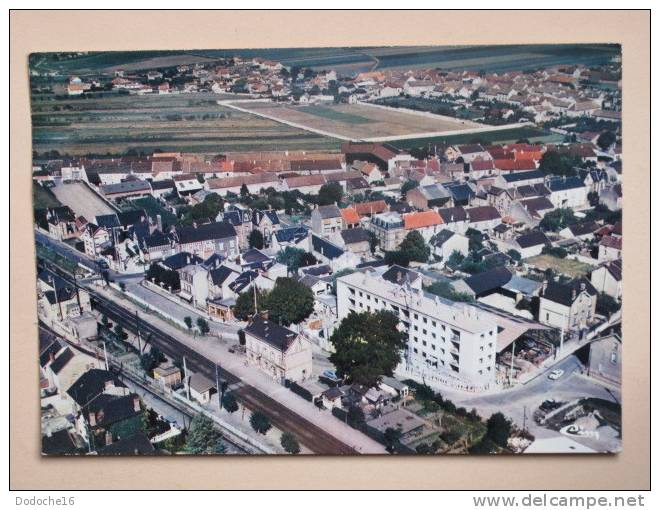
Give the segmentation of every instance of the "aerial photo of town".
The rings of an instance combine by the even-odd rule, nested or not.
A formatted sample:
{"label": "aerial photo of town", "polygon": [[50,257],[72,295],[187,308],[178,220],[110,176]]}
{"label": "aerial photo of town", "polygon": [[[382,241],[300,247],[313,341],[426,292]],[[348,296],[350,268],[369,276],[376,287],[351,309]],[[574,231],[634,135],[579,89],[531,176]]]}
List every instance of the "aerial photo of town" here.
{"label": "aerial photo of town", "polygon": [[115,52],[37,53],[30,55],[33,205],[35,237],[42,455],[389,455],[614,453],[621,451],[622,161],[621,47],[607,44],[255,49]]}

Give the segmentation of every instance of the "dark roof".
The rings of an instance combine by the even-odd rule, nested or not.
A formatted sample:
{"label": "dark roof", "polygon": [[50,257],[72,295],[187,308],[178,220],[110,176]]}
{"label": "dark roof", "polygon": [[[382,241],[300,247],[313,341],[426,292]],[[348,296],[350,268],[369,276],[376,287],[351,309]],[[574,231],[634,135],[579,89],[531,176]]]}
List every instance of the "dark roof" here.
{"label": "dark roof", "polygon": [[259,250],[254,248],[246,250],[242,255],[242,259],[246,264],[261,263],[271,261],[270,257],[269,257]]}
{"label": "dark roof", "polygon": [[586,187],[579,177],[557,177],[559,178],[554,178],[548,181],[548,188],[553,192],[584,187]]}
{"label": "dark roof", "polygon": [[90,414],[95,412],[96,418],[96,426],[105,428],[115,423],[123,421],[143,412],[135,409],[135,399],[140,398],[135,394],[130,394],[123,396],[103,393],[90,401],[87,406]]}
{"label": "dark roof", "polygon": [[208,268],[219,267],[225,259],[226,258],[221,255],[222,254],[214,253],[203,262],[204,266]]}
{"label": "dark roof", "polygon": [[299,241],[308,236],[308,229],[303,226],[297,226],[293,227],[284,228],[280,229],[275,232],[275,237],[278,242],[288,242]]}
{"label": "dark roof", "polygon": [[334,259],[339,257],[344,254],[343,250],[334,244],[312,233],[312,245],[314,251],[329,259]]}
{"label": "dark roof", "polygon": [[199,264],[203,262],[203,259],[202,259],[196,255],[186,252],[179,252],[168,257],[162,260],[160,264],[165,266],[170,269],[175,271],[192,264]]}
{"label": "dark roof", "polygon": [[245,332],[262,340],[282,352],[286,352],[291,345],[296,340],[297,334],[285,327],[279,325],[271,321],[261,318],[256,318],[245,328]]}
{"label": "dark roof", "polygon": [[[40,348],[39,358],[40,366],[45,367],[50,361],[51,357],[54,359],[57,354],[64,346],[57,338],[53,336],[46,345]],[[42,331],[40,327],[39,333],[40,341],[42,337]]]}
{"label": "dark roof", "polygon": [[174,189],[174,183],[173,179],[164,179],[166,180],[153,181],[151,184],[153,190],[156,191],[154,190]]}
{"label": "dark roof", "polygon": [[253,210],[252,219],[253,224],[258,225],[265,216],[270,220],[273,225],[276,225],[280,223],[280,221],[276,211],[271,209],[267,210],[257,210]]}
{"label": "dark roof", "polygon": [[479,206],[466,209],[470,222],[477,222],[493,220],[502,218],[500,214],[496,208],[492,206]]}
{"label": "dark roof", "polygon": [[583,235],[590,234],[599,229],[599,225],[594,222],[587,222],[585,223],[576,224],[570,226],[569,229],[573,235],[578,236]]}
{"label": "dark roof", "polygon": [[222,222],[215,222],[194,226],[194,225],[179,227],[175,230],[179,243],[184,244],[235,237],[237,232],[229,222]]}
{"label": "dark roof", "polygon": [[256,279],[259,275],[258,271],[253,270],[249,270],[242,273],[231,283],[228,285],[233,292],[238,293],[242,292],[245,288],[249,286],[252,281]]}
{"label": "dark roof", "polygon": [[446,224],[459,221],[466,221],[468,218],[466,210],[462,207],[458,207],[442,208],[437,211],[438,213]]}
{"label": "dark roof", "polygon": [[93,399],[105,391],[106,382],[112,382],[117,387],[125,387],[122,381],[117,378],[114,374],[108,371],[100,369],[90,369],[74,382],[67,391],[67,394],[70,395],[77,404],[83,407]]}
{"label": "dark roof", "polygon": [[74,358],[75,354],[70,348],[66,347],[55,359],[50,365],[49,369],[51,369],[53,373],[57,374],[67,365],[69,361]]}
{"label": "dark roof", "polygon": [[433,246],[440,247],[455,234],[453,232],[447,229],[444,229],[439,232],[431,239],[431,243]]}
{"label": "dark roof", "polygon": [[538,197],[522,200],[520,200],[520,204],[528,211],[533,214],[543,210],[554,209],[554,206],[550,200],[546,197]]}
{"label": "dark roof", "polygon": [[543,244],[547,244],[550,242],[543,232],[539,231],[531,231],[531,232],[521,235],[516,238],[516,241],[521,248],[526,248]]}
{"label": "dark roof", "polygon": [[576,298],[580,293],[583,285],[586,292],[593,296],[597,294],[597,291],[589,281],[583,278],[579,278],[565,284],[553,281],[548,282],[547,287],[541,294],[545,299],[567,306],[571,306],[574,301],[573,292],[574,290]]}
{"label": "dark roof", "polygon": [[238,226],[242,224],[246,215],[249,219],[249,212],[236,209],[228,211],[223,213],[223,220],[233,225],[234,226]]}
{"label": "dark roof", "polygon": [[42,436],[42,453],[48,455],[59,455],[77,453],[77,447],[69,430],[63,429],[50,434]]}
{"label": "dark roof", "polygon": [[345,243],[348,244],[358,243],[362,242],[369,241],[370,237],[370,233],[363,228],[354,228],[350,229],[342,230],[340,234]]}
{"label": "dark roof", "polygon": [[322,219],[334,218],[341,217],[341,213],[339,208],[335,204],[331,205],[319,206],[316,210],[320,215]]}
{"label": "dark roof", "polygon": [[544,176],[543,172],[539,170],[528,171],[518,172],[506,174],[502,174],[502,176],[507,183],[517,182],[526,180],[535,179],[542,179]]}
{"label": "dark roof", "polygon": [[546,196],[550,194],[550,192],[544,184],[540,183],[536,183],[529,185],[523,185],[516,188],[515,187],[515,191],[518,196],[522,198],[526,198],[542,196]]}
{"label": "dark roof", "polygon": [[150,191],[151,187],[149,182],[137,179],[138,180],[128,180],[115,184],[101,185],[100,189],[103,194],[107,194],[124,193],[136,191]]}
{"label": "dark roof", "polygon": [[225,281],[231,274],[235,272],[235,271],[226,266],[222,265],[220,267],[213,269],[209,272],[212,281],[214,285],[222,285]]}
{"label": "dark roof", "polygon": [[475,196],[475,192],[469,185],[465,183],[456,182],[454,183],[446,183],[442,185],[450,192],[454,200],[463,201]]}
{"label": "dark roof", "polygon": [[98,450],[98,455],[147,455],[154,454],[155,448],[143,432],[138,432],[126,438],[123,438],[104,447]]}
{"label": "dark roof", "polygon": [[406,283],[411,283],[419,278],[419,274],[416,272],[403,267],[396,265],[392,265],[384,274],[383,272],[382,278],[390,282],[395,284],[402,285]]}
{"label": "dark roof", "polygon": [[408,204],[403,202],[398,202],[394,203],[389,206],[390,211],[395,212],[397,212],[401,214],[405,213],[412,212],[413,208]]}
{"label": "dark roof", "polygon": [[309,267],[301,268],[301,271],[305,274],[316,276],[320,276],[332,273],[332,270],[330,266],[326,264],[311,266]]}
{"label": "dark roof", "polygon": [[144,238],[144,245],[148,248],[158,247],[163,246],[169,246],[172,240],[170,236],[156,229],[152,234]]}
{"label": "dark roof", "polygon": [[622,280],[622,263],[620,259],[612,261],[605,265],[605,266],[615,280],[620,281]]}
{"label": "dark roof", "polygon": [[142,209],[135,210],[130,210],[121,212],[116,215],[120,223],[125,229],[136,224],[146,222],[147,220],[147,216],[146,212]]}
{"label": "dark roof", "polygon": [[475,295],[479,296],[495,290],[503,286],[511,280],[512,274],[509,270],[504,267],[497,267],[490,270],[476,274],[465,279],[464,282],[471,288]]}
{"label": "dark roof", "polygon": [[117,215],[117,214],[112,213],[114,214],[98,215],[96,217],[96,224],[100,227],[110,228],[117,227],[122,226]]}

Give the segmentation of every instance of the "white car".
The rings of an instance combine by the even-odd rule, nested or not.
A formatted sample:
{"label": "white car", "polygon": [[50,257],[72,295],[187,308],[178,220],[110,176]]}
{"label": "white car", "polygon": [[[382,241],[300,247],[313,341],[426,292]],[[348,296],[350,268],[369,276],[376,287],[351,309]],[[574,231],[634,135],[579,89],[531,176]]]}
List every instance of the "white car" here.
{"label": "white car", "polygon": [[564,373],[564,371],[560,369],[556,369],[552,371],[551,371],[548,377],[551,380],[556,380],[560,378]]}

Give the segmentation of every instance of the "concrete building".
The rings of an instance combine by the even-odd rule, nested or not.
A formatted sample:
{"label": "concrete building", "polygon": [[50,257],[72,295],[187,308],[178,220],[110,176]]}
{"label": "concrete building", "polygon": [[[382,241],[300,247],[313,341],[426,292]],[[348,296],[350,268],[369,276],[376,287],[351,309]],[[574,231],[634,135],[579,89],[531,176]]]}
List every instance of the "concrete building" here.
{"label": "concrete building", "polygon": [[402,368],[414,371],[423,376],[437,375],[455,379],[469,385],[486,387],[495,381],[495,362],[498,332],[496,323],[487,315],[474,306],[443,299],[423,291],[421,274],[395,265],[382,274],[374,271],[357,272],[337,279],[337,301],[338,319],[342,319],[352,312],[386,310],[395,314],[400,320],[400,328],[408,334],[408,343],[403,355]]}

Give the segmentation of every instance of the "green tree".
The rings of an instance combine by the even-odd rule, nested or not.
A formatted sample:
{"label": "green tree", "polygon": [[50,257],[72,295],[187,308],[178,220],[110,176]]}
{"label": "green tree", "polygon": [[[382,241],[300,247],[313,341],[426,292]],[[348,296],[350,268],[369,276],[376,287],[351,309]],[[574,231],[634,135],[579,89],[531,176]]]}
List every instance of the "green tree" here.
{"label": "green tree", "polygon": [[559,208],[545,214],[539,225],[542,230],[556,232],[568,226],[576,224],[578,220],[575,215],[573,209],[569,208]]}
{"label": "green tree", "polygon": [[410,256],[406,252],[399,250],[395,250],[393,251],[386,251],[385,253],[384,260],[388,265],[392,265],[396,264],[402,267],[408,267],[410,262]]}
{"label": "green tree", "polygon": [[412,180],[407,180],[401,187],[401,192],[402,196],[405,196],[407,192],[419,186],[419,182],[411,179]]}
{"label": "green tree", "polygon": [[451,254],[447,260],[447,265],[454,269],[455,269],[459,268],[465,259],[465,257],[463,254],[456,250],[454,250]]}
{"label": "green tree", "polygon": [[453,301],[466,302],[470,302],[474,301],[474,297],[467,293],[456,292],[450,282],[442,280],[443,281],[435,281],[424,289],[428,292]]}
{"label": "green tree", "polygon": [[275,322],[287,326],[293,323],[298,324],[307,318],[313,312],[314,306],[314,295],[310,289],[295,279],[287,277],[278,277],[274,287],[269,294],[267,300],[267,304],[270,318]]}
{"label": "green tree", "polygon": [[261,434],[265,435],[272,426],[270,421],[268,417],[263,413],[259,411],[254,411],[250,418],[250,424],[255,431]]}
{"label": "green tree", "polygon": [[539,164],[539,169],[546,175],[571,176],[577,175],[576,174],[575,168],[581,163],[581,159],[565,154],[561,154],[554,150],[548,150],[543,155]]}
{"label": "green tree", "polygon": [[490,416],[487,422],[487,428],[486,437],[501,447],[507,447],[507,442],[512,430],[512,422],[504,416],[500,411]]}
{"label": "green tree", "polygon": [[187,328],[190,330],[192,329],[193,323],[192,318],[189,316],[185,316],[183,320]]}
{"label": "green tree", "polygon": [[398,318],[390,311],[382,311],[356,313],[352,311],[343,319],[330,338],[331,342],[335,349],[329,358],[336,368],[339,377],[347,377],[349,381],[371,387],[375,386],[380,380],[382,376],[391,376],[401,358],[401,353],[406,344],[406,335],[398,329]]}
{"label": "green tree", "polygon": [[313,254],[301,249],[289,246],[277,253],[276,261],[287,266],[288,272],[292,274],[296,274],[300,267],[304,267],[318,263]]}
{"label": "green tree", "polygon": [[264,239],[263,235],[261,231],[254,229],[250,234],[248,238],[249,246],[256,249],[263,249],[264,245]]}
{"label": "green tree", "polygon": [[398,444],[402,434],[401,429],[397,428],[388,427],[385,431],[383,435],[386,449],[390,454],[394,453],[396,445]]}
{"label": "green tree", "polygon": [[260,290],[257,286],[256,293],[257,309],[255,312],[254,299],[255,290],[253,286],[251,286],[237,296],[233,310],[235,317],[241,320],[246,320],[253,316],[258,311],[262,311],[266,310],[268,306],[267,304],[268,292]]}
{"label": "green tree", "polygon": [[245,183],[244,182],[241,186],[240,191],[240,196],[244,198],[250,195],[249,189]]}
{"label": "green tree", "polygon": [[210,418],[200,412],[193,419],[191,423],[187,438],[187,443],[186,450],[192,454],[205,454],[216,453],[218,443],[222,437],[219,431],[215,428],[215,424]]}
{"label": "green tree", "polygon": [[596,142],[599,147],[604,151],[607,151],[616,141],[616,135],[611,131],[607,130],[600,134]]}
{"label": "green tree", "polygon": [[597,297],[596,308],[596,312],[601,315],[608,317],[620,309],[621,305],[615,298],[607,294],[603,293],[599,293]]}
{"label": "green tree", "polygon": [[513,261],[518,262],[521,260],[522,256],[520,252],[514,249],[507,250],[507,254]]}
{"label": "green tree", "polygon": [[341,185],[337,182],[330,182],[332,183],[327,183],[321,186],[318,196],[318,201],[319,205],[328,205],[338,203],[340,203],[343,197],[343,189]]}
{"label": "green tree", "polygon": [[424,240],[423,236],[417,230],[413,230],[408,233],[399,246],[399,251],[406,253],[410,258],[411,261],[423,262],[427,262],[430,255],[430,249]]}
{"label": "green tree", "polygon": [[117,340],[122,341],[126,338],[126,335],[121,324],[117,323],[115,326],[113,331],[115,336]]}
{"label": "green tree", "polygon": [[238,404],[235,397],[232,393],[226,393],[222,399],[222,407],[230,413],[236,412],[239,408]]}
{"label": "green tree", "polygon": [[210,328],[207,321],[203,318],[199,317],[196,322],[196,323],[201,335],[206,335],[210,332]]}
{"label": "green tree", "polygon": [[224,203],[221,197],[217,194],[213,193],[207,195],[203,202],[196,204],[188,209],[181,220],[181,224],[190,225],[194,223],[202,223],[215,221],[215,219],[220,212],[224,210]]}
{"label": "green tree", "polygon": [[301,452],[300,446],[297,439],[296,439],[295,435],[290,432],[283,432],[280,439],[280,443],[283,449],[288,453],[293,454],[297,454]]}

